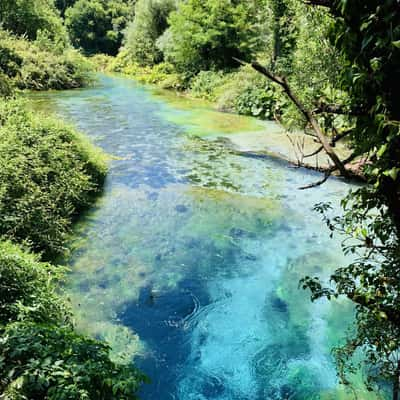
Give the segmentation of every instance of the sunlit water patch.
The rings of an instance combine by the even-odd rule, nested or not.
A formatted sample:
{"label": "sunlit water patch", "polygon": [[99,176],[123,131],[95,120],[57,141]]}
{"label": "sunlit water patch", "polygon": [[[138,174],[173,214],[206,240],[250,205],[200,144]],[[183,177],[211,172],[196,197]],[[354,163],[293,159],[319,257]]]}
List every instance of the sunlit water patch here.
{"label": "sunlit water patch", "polygon": [[[296,188],[319,178],[314,173],[292,168],[278,159],[238,156],[217,133],[253,131],[258,122],[211,112],[193,103],[183,106],[128,80],[103,77],[99,85],[90,89],[37,96],[38,102],[51,103],[56,111],[84,131],[100,146],[113,156],[103,196],[77,227],[70,244],[71,255],[67,261],[72,270],[68,288],[80,329],[112,342],[115,357],[137,363],[153,381],[142,390],[142,399],[149,400],[344,399],[352,399],[354,395],[338,385],[329,349],[342,339],[345,326],[351,321],[352,311],[350,305],[321,302],[311,304],[308,294],[298,288],[299,279],[308,274],[326,277],[332,269],[344,263],[338,243],[331,241],[318,215],[311,211],[313,204],[327,199],[336,202],[348,189],[343,183],[333,179],[313,190],[300,191]],[[213,141],[201,139],[202,123],[215,136]],[[371,398],[358,384],[357,389],[363,399]]]}

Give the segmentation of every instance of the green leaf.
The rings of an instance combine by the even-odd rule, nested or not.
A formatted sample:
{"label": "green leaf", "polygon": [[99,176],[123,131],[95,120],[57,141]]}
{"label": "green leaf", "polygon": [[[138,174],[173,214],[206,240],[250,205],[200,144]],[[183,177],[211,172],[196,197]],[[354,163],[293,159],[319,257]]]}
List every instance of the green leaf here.
{"label": "green leaf", "polygon": [[389,170],[385,171],[384,170],[384,175],[387,176],[388,176],[394,180],[394,182],[397,178],[399,170],[399,168],[395,168],[395,167]]}
{"label": "green leaf", "polygon": [[392,41],[392,45],[396,47],[396,48],[400,48],[400,40],[396,40],[398,41]]}

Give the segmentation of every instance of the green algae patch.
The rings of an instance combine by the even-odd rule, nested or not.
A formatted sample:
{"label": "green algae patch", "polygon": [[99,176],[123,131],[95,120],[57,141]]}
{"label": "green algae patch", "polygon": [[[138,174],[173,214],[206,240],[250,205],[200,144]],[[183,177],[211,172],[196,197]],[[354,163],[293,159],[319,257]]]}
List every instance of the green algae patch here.
{"label": "green algae patch", "polygon": [[[191,155],[190,163],[187,167],[186,177],[193,186],[219,190],[231,193],[240,193],[248,195],[254,195],[263,196],[268,190],[268,198],[275,198],[274,193],[276,193],[276,185],[282,182],[283,177],[282,173],[267,167],[262,169],[257,169],[257,161],[245,158],[236,154],[225,141],[221,139],[215,140],[207,140],[203,138],[195,137],[191,137],[181,147],[183,151]],[[253,175],[251,180],[246,179],[249,174]]]}
{"label": "green algae patch", "polygon": [[153,95],[167,104],[167,107],[160,111],[160,115],[168,121],[183,127],[187,134],[199,136],[203,137],[224,134],[230,134],[242,132],[255,132],[264,130],[265,122],[251,117],[241,116],[235,114],[225,113],[213,110],[211,103],[202,100],[190,98],[186,96],[178,95],[172,92],[158,90],[153,92]]}
{"label": "green algae patch", "polygon": [[192,187],[186,192],[197,206],[196,212],[189,224],[189,232],[196,233],[203,236],[210,235],[210,231],[218,232],[221,237],[224,236],[234,243],[232,235],[227,233],[230,231],[240,230],[243,235],[248,235],[253,236],[268,229],[275,220],[282,216],[282,210],[279,203],[275,200],[261,197],[251,196],[246,196],[239,193],[231,193],[221,190],[198,187]]}

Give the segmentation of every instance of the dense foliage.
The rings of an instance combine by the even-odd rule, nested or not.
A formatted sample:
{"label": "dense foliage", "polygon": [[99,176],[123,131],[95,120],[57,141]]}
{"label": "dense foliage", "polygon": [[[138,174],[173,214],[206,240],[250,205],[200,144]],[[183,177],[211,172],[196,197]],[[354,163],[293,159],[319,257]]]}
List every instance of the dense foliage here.
{"label": "dense foliage", "polygon": [[[69,43],[89,54],[104,53],[118,57],[96,56],[93,60],[104,69],[126,73],[143,82],[186,91],[192,96],[211,101],[221,110],[264,118],[275,118],[289,127],[303,127],[310,134],[310,115],[333,144],[345,137],[368,184],[352,192],[343,200],[344,214],[340,217],[331,216],[328,204],[317,205],[332,232],[338,231],[345,237],[344,250],[354,255],[354,262],[337,270],[326,286],[313,276],[303,280],[304,286],[311,289],[313,298],[346,296],[356,304],[355,328],[345,345],[335,350],[341,379],[348,384],[348,373],[363,367],[372,390],[383,381],[393,383],[393,399],[398,400],[400,389],[400,320],[399,273],[400,244],[400,101],[396,94],[400,78],[400,16],[398,0],[310,0],[306,2],[295,0],[127,0],[2,0],[0,4],[0,24],[4,30],[0,30],[0,96],[12,98],[13,88],[54,89],[79,87],[89,81],[87,65]],[[53,288],[62,273],[8,243],[0,244],[0,266],[8,291],[0,294],[0,317],[4,319],[0,364],[8,375],[0,383],[12,398],[48,396],[52,398],[112,398],[110,390],[120,390],[117,398],[130,398],[141,378],[109,362],[107,346],[76,335],[70,326],[69,313]],[[105,172],[103,163],[71,128],[28,112],[19,101],[0,101],[0,234],[14,241],[23,241],[34,250],[44,251],[46,256],[60,252],[72,219],[99,188]],[[247,66],[241,66],[237,59],[249,61],[258,59],[275,77],[285,77],[283,82],[299,102],[291,102],[281,89]],[[19,263],[5,261],[5,254],[18,254]],[[26,356],[33,348],[39,349],[30,361]],[[37,294],[29,282],[35,282],[43,295]],[[46,271],[52,279],[44,280],[40,271]],[[86,377],[83,383],[77,379],[78,372]],[[94,382],[104,394],[95,392]],[[69,357],[72,347],[77,358]],[[26,360],[14,369],[18,360]],[[98,363],[106,365],[103,373]],[[89,359],[88,348],[94,357]]]}
{"label": "dense foliage", "polygon": [[169,21],[170,27],[166,34],[168,39],[163,45],[164,54],[167,60],[173,63],[180,72],[196,73],[202,70],[218,70],[238,66],[233,57],[249,60],[255,49],[258,42],[255,26],[255,9],[252,2],[235,2],[228,0],[190,0],[179,5],[178,10],[170,15]]}
{"label": "dense foliage", "polygon": [[30,40],[35,40],[39,33],[48,37],[54,42],[61,41],[67,43],[67,35],[61,19],[55,6],[53,0],[2,0],[0,3],[0,24],[3,29],[8,30],[19,36],[25,36]]}
{"label": "dense foliage", "polygon": [[31,399],[108,399],[135,399],[135,393],[143,377],[132,367],[115,364],[110,359],[110,348],[105,344],[75,333],[70,318],[70,311],[58,291],[56,284],[63,278],[63,270],[50,264],[39,262],[38,257],[9,242],[0,242],[0,374],[0,390],[3,398],[14,400],[26,398]]}
{"label": "dense foliage", "polygon": [[[8,400],[33,399],[136,399],[136,393],[144,378],[134,367],[114,362],[108,345],[75,332],[69,307],[60,286],[65,271],[61,267],[39,261],[53,258],[64,251],[64,243],[73,221],[101,189],[106,172],[105,156],[71,127],[62,122],[29,110],[28,104],[16,98],[16,89],[64,89],[80,87],[90,82],[91,65],[71,46],[61,18],[52,0],[2,0],[0,6],[0,107],[0,397]],[[55,3],[62,13],[74,2],[66,0]],[[113,23],[124,25],[115,12]]]}
{"label": "dense foliage", "polygon": [[400,261],[400,103],[395,89],[400,85],[400,15],[397,1],[373,1],[365,2],[355,1],[328,2],[333,18],[331,36],[335,45],[346,61],[341,67],[341,88],[348,93],[347,101],[337,104],[351,117],[354,124],[349,133],[355,154],[368,158],[363,170],[370,184],[350,193],[342,202],[345,212],[343,216],[334,218],[329,216],[327,205],[320,205],[316,208],[324,214],[329,227],[334,231],[338,230],[350,238],[344,244],[344,250],[356,255],[356,260],[351,265],[338,269],[331,279],[334,286],[325,288],[317,279],[308,278],[305,282],[312,290],[314,298],[344,295],[357,304],[356,330],[345,346],[336,350],[341,376],[346,381],[346,373],[354,369],[353,355],[360,351],[364,352],[370,385],[389,378],[393,383],[393,399],[398,399],[400,381],[400,287],[399,283]]}
{"label": "dense foliage", "polygon": [[65,237],[69,230],[72,217],[81,209],[90,203],[90,199],[99,189],[104,178],[106,170],[103,158],[71,128],[51,119],[29,112],[18,100],[0,103],[0,215],[1,219],[0,234],[18,241],[26,241],[36,250],[52,254],[62,251]]}
{"label": "dense foliage", "polygon": [[167,20],[169,15],[176,7],[176,0],[138,0],[135,7],[135,18],[126,29],[124,46],[127,52],[129,52],[131,59],[140,65],[153,65],[163,60],[163,54],[157,45],[157,41],[166,30],[168,26]]}
{"label": "dense foliage", "polygon": [[65,306],[62,298],[57,292],[56,286],[61,280],[64,272],[63,269],[48,263],[39,262],[39,256],[24,251],[16,245],[2,241],[0,243],[0,274],[1,278],[0,295],[0,324],[4,326],[10,323],[25,320],[37,323],[46,323],[57,321],[67,325],[70,317],[69,311]]}
{"label": "dense foliage", "polygon": [[35,42],[31,42],[25,39],[15,37],[4,31],[0,30],[0,72],[9,77],[16,88],[23,89],[43,90],[52,89],[65,89],[81,87],[91,81],[91,69],[87,61],[76,51],[71,48],[65,47],[58,48],[45,38],[38,38]]}
{"label": "dense foliage", "polygon": [[65,23],[74,46],[83,49],[87,54],[104,53],[114,55],[117,53],[122,41],[122,33],[133,12],[133,1],[114,0],[110,1],[106,0],[96,0],[92,1],[84,0],[78,0],[74,5],[66,10],[65,15]]}

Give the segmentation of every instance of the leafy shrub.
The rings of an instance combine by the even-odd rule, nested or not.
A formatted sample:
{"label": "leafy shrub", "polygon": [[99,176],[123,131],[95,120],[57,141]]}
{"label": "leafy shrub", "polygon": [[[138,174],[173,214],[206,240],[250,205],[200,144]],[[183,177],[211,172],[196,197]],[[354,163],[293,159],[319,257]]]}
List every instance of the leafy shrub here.
{"label": "leafy shrub", "polygon": [[9,46],[11,42],[7,41],[8,37],[5,33],[0,31],[0,70],[6,75],[10,78],[17,76],[22,64],[23,60],[16,52],[14,48]]}
{"label": "leafy shrub", "polygon": [[273,119],[275,115],[280,113],[281,107],[283,107],[285,99],[281,93],[274,86],[258,73],[250,67],[243,67],[237,72],[231,73],[223,86],[219,88],[219,94],[217,98],[217,108],[222,111],[235,112],[239,114],[252,116],[265,119]]}
{"label": "leafy shrub", "polygon": [[105,54],[97,54],[91,57],[90,56],[90,61],[96,70],[104,72],[108,71],[110,69],[110,65],[114,62],[115,57],[110,56]]}
{"label": "leafy shrub", "polygon": [[[136,77],[138,81],[143,83],[150,84],[158,84],[164,81],[173,73],[174,69],[172,65],[165,63],[161,63],[152,67],[136,68]],[[129,67],[127,70],[129,73]]]}
{"label": "leafy shrub", "polygon": [[173,73],[168,75],[165,79],[160,82],[159,81],[159,86],[163,89],[169,89],[173,90],[182,91],[184,90],[186,86],[186,82],[182,78],[181,74],[175,73]]}
{"label": "leafy shrub", "polygon": [[89,63],[76,51],[69,48],[59,49],[45,50],[43,41],[39,43],[32,42],[14,37],[4,31],[0,30],[0,71],[13,79],[17,87],[21,89],[32,89],[36,90],[57,89],[64,89],[80,87],[91,81],[90,73],[91,69]]}
{"label": "leafy shrub", "polygon": [[123,72],[124,69],[129,66],[133,64],[132,58],[128,51],[124,49],[121,49],[121,50],[115,58],[113,58],[109,65],[108,69],[113,72]]}
{"label": "leafy shrub", "polygon": [[13,93],[13,89],[11,80],[4,74],[0,71],[0,98],[5,98],[10,97]]}
{"label": "leafy shrub", "polygon": [[123,35],[122,33],[133,14],[133,1],[127,0],[115,0],[111,1],[105,0],[77,0],[74,5],[66,10],[65,15],[65,22],[72,42],[75,47],[83,49],[86,54],[104,53],[111,55],[116,55],[121,44]]}
{"label": "leafy shrub", "polygon": [[58,121],[28,112],[20,101],[0,102],[0,220],[0,235],[19,241],[27,241],[36,251],[43,251],[48,255],[63,251],[63,243],[70,227],[71,221],[78,211],[89,204],[92,196],[99,191],[106,172],[103,154],[99,153],[73,129]]}
{"label": "leafy shrub", "polygon": [[132,62],[128,52],[125,50],[120,52],[118,56],[111,60],[108,64],[107,70],[109,71],[122,73],[133,78],[138,81],[145,84],[156,84],[165,89],[170,89],[181,90],[185,87],[180,75],[176,73],[174,66],[172,64],[163,62],[152,66],[140,66],[138,63]]}
{"label": "leafy shrub", "polygon": [[255,15],[256,7],[255,2],[235,2],[228,0],[189,0],[180,3],[177,11],[172,12],[168,20],[170,25],[167,36],[162,42],[165,59],[174,64],[179,72],[188,72],[195,74],[203,70],[219,70],[238,66],[233,57],[249,59],[258,45],[256,30],[256,20]]}
{"label": "leafy shrub", "polygon": [[59,322],[65,324],[69,318],[69,311],[66,307],[60,295],[56,293],[56,285],[61,281],[64,270],[47,263],[39,262],[39,256],[23,251],[20,247],[8,242],[0,242],[0,325],[4,325],[9,323],[23,320],[27,320],[42,323],[49,323]]}
{"label": "leafy shrub", "polygon": [[38,32],[46,32],[53,42],[62,41],[65,46],[68,42],[68,36],[62,21],[56,9],[52,0],[1,0],[0,5],[0,25],[5,29],[13,33],[18,36],[24,36],[30,40],[36,40]]}
{"label": "leafy shrub", "polygon": [[11,400],[30,399],[71,400],[109,400],[113,399],[128,400],[137,399],[136,395],[139,385],[145,378],[132,366],[116,364],[110,360],[110,348],[105,344],[78,334],[71,329],[66,327],[60,328],[54,325],[29,323],[13,323],[2,329],[0,343],[0,369],[1,373],[0,390],[6,398]]}
{"label": "leafy shrub", "polygon": [[190,83],[190,94],[194,97],[214,101],[218,95],[218,91],[224,84],[227,80],[227,75],[222,72],[206,71],[202,71],[192,79]]}

